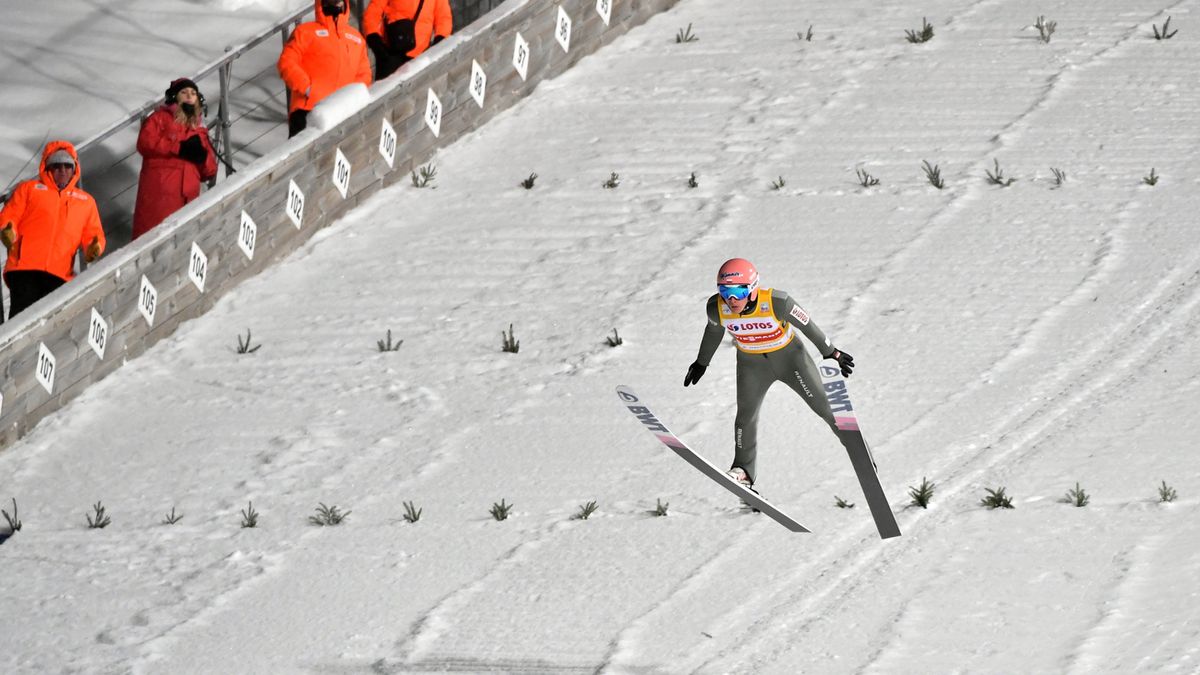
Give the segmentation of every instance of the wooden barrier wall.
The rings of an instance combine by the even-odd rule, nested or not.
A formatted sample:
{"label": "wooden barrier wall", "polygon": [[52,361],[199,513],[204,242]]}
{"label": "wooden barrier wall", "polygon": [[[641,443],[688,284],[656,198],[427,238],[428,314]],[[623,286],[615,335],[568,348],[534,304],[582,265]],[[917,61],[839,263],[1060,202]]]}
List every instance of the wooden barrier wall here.
{"label": "wooden barrier wall", "polygon": [[[105,257],[81,275],[0,328],[0,449],[26,434],[38,421],[75,398],[79,393],[174,332],[180,323],[203,314],[227,291],[276,262],[377,191],[408,176],[436,152],[529,94],[540,81],[556,76],[626,31],[676,4],[676,0],[510,0],[373,88],[373,101],[324,133],[305,132],[184,208],[137,242]],[[385,124],[395,131],[395,157],[390,166],[386,158]],[[483,105],[479,105],[471,92],[483,85]],[[334,177],[343,179],[344,197]]]}

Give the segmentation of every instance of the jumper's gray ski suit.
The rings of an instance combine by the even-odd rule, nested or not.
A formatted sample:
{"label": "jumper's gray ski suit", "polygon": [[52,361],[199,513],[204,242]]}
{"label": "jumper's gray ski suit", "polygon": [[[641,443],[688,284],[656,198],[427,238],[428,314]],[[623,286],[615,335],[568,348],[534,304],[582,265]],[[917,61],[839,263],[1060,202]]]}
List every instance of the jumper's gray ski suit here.
{"label": "jumper's gray ski suit", "polygon": [[757,435],[758,414],[767,390],[776,381],[782,381],[802,397],[814,412],[822,418],[841,439],[816,366],[795,333],[800,332],[816,346],[823,358],[828,358],[835,350],[827,337],[808,315],[786,292],[776,289],[760,289],[756,300],[752,300],[741,314],[734,315],[717,293],[708,299],[707,308],[708,319],[696,362],[707,368],[727,329],[733,334],[737,350],[737,411],[735,421],[735,456],[732,466],[744,469],[752,483],[756,475]]}

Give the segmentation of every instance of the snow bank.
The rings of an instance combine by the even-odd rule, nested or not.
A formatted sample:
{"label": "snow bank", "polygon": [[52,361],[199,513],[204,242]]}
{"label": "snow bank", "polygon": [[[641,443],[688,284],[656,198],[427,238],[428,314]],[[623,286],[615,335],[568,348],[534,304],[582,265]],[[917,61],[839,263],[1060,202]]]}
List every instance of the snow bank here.
{"label": "snow bank", "polygon": [[322,132],[327,131],[365,107],[371,100],[371,95],[367,86],[361,83],[352,83],[336,91],[324,99],[313,108],[308,118],[308,127]]}

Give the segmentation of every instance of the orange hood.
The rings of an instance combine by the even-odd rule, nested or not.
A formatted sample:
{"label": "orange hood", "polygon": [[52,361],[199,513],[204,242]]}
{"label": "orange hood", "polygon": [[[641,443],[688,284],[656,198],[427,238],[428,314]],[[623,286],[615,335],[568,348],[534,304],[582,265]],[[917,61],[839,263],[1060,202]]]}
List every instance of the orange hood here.
{"label": "orange hood", "polygon": [[57,185],[47,168],[47,161],[51,155],[60,150],[66,150],[71,156],[75,163],[75,172],[65,189],[77,187],[81,174],[81,170],[76,149],[71,143],[61,140],[56,140],[47,144],[43,152],[39,173],[39,177],[42,183],[58,191]]}

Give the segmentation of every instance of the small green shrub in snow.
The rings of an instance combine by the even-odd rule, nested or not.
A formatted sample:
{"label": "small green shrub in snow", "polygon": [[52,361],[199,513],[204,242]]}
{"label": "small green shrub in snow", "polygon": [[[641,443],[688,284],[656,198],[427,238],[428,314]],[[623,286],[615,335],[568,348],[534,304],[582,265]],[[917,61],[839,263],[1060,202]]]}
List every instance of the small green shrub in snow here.
{"label": "small green shrub in snow", "polygon": [[1152,168],[1150,174],[1142,178],[1144,184],[1151,186],[1155,186],[1160,178],[1156,173],[1154,168]]}
{"label": "small green shrub in snow", "polygon": [[615,172],[611,172],[610,176],[607,180],[602,183],[602,187],[606,189],[614,189],[618,187],[620,183],[620,179],[619,174]]}
{"label": "small green shrub in snow", "polygon": [[430,163],[419,168],[419,174],[417,169],[412,170],[411,175],[412,185],[417,188],[423,188],[430,187],[431,183],[435,181],[437,172],[436,164]]}
{"label": "small green shrub in snow", "polygon": [[939,167],[936,165],[931,165],[927,160],[923,160],[922,165],[923,170],[929,183],[939,190],[944,189],[945,185],[944,181],[941,176]]}
{"label": "small green shrub in snow", "polygon": [[107,527],[111,522],[111,518],[105,513],[107,512],[99,500],[93,507],[94,511],[94,519],[92,514],[85,514],[90,529],[101,529]]}
{"label": "small green shrub in snow", "polygon": [[917,488],[910,486],[909,493],[911,500],[911,505],[927,508],[935,490],[936,484],[929,482],[924,476],[921,483]]}
{"label": "small green shrub in snow", "polygon": [[506,520],[509,515],[513,505],[506,503],[503,498],[500,503],[494,503],[489,512],[496,521],[501,521]]}
{"label": "small green shrub in snow", "polygon": [[243,354],[253,353],[261,348],[261,344],[251,347],[251,332],[249,328],[244,342],[239,334],[237,337],[238,341],[237,354]]}
{"label": "small green shrub in snow", "polygon": [[531,173],[526,179],[522,180],[520,184],[523,188],[527,190],[532,189],[536,180],[539,176],[535,173]]}
{"label": "small green shrub in snow", "polygon": [[350,510],[344,513],[340,512],[337,506],[327,506],[322,503],[316,508],[317,514],[309,517],[309,522],[314,525],[321,526],[334,526],[339,525],[351,514]]}
{"label": "small green shrub in snow", "polygon": [[17,505],[15,498],[12,498],[13,512],[11,516],[6,510],[0,510],[0,514],[2,514],[8,525],[11,533],[14,533],[21,530],[22,526]]}
{"label": "small green shrub in snow", "polygon": [[1051,170],[1055,178],[1054,181],[1054,188],[1059,188],[1065,183],[1067,178],[1065,172],[1062,170],[1057,168],[1051,167]]}
{"label": "small green shrub in snow", "polygon": [[1169,15],[1168,17],[1163,25],[1161,33],[1157,25],[1152,24],[1155,39],[1158,40],[1171,39],[1178,31],[1169,31],[1169,23],[1171,18]]}
{"label": "small green shrub in snow", "polygon": [[578,512],[572,518],[580,520],[586,520],[597,510],[598,506],[596,501],[593,500],[579,506]]}
{"label": "small green shrub in snow", "polygon": [[923,25],[921,31],[906,30],[906,38],[908,42],[916,44],[928,42],[934,35],[933,27],[927,21],[923,16]]}
{"label": "small green shrub in snow", "polygon": [[686,29],[680,29],[677,33],[675,43],[686,43],[698,40],[698,37],[692,33],[692,25],[690,22]]}
{"label": "small green shrub in snow", "polygon": [[694,188],[698,187],[697,175],[696,172],[691,172],[690,176],[687,183],[687,188]]}
{"label": "small green shrub in snow", "polygon": [[991,509],[1002,508],[1013,509],[1011,497],[1005,494],[1005,487],[1000,487],[997,489],[985,488],[988,494],[980,501],[981,505]]}
{"label": "small green shrub in snow", "polygon": [[777,180],[771,182],[771,188],[774,190],[779,190],[784,187],[786,183],[785,179],[780,175]]}
{"label": "small green shrub in snow", "polygon": [[658,517],[664,517],[668,515],[669,502],[663,502],[659,497],[656,501],[656,508],[651,512]]}
{"label": "small green shrub in snow", "polygon": [[377,344],[379,352],[393,352],[398,350],[403,343],[402,339],[394,343],[393,344],[392,333],[388,328],[386,336],[386,341],[383,339],[377,340]]}
{"label": "small green shrub in snow", "polygon": [[1034,25],[1038,29],[1041,40],[1046,43],[1050,42],[1051,36],[1054,32],[1056,28],[1056,22],[1054,21],[1046,22],[1044,16],[1039,16]]}
{"label": "small green shrub in snow", "polygon": [[1090,498],[1077,482],[1074,488],[1065,493],[1063,502],[1072,504],[1077,507],[1081,507],[1085,506],[1089,503]]}
{"label": "small green shrub in snow", "polygon": [[616,328],[613,328],[613,336],[606,336],[607,343],[610,347],[614,347],[619,346],[623,344],[623,339],[619,335]]}
{"label": "small green shrub in snow", "polygon": [[409,523],[414,523],[418,522],[421,516],[423,509],[415,508],[414,503],[410,501],[407,501],[403,503],[405,511],[404,516],[404,520]]}
{"label": "small green shrub in snow", "polygon": [[183,514],[176,514],[176,510],[174,506],[173,506],[169,514],[167,514],[161,522],[161,524],[166,525],[173,525],[182,520]]}
{"label": "small green shrub in snow", "polygon": [[1017,180],[1014,178],[1005,178],[1003,172],[998,163],[998,159],[994,159],[994,173],[991,171],[986,171],[988,182],[994,185],[998,185],[1002,187],[1007,187],[1013,184]]}
{"label": "small green shrub in snow", "polygon": [[811,42],[813,37],[813,27],[811,24],[808,28],[807,33],[797,33],[798,38],[802,41]]}
{"label": "small green shrub in snow", "polygon": [[873,176],[863,169],[856,169],[856,174],[858,178],[860,185],[865,188],[872,187],[879,185],[880,183],[879,179]]}
{"label": "small green shrub in snow", "polygon": [[513,324],[510,323],[510,325],[507,335],[502,330],[502,350],[507,353],[519,353],[519,341],[515,339],[513,331]]}
{"label": "small green shrub in snow", "polygon": [[835,505],[839,508],[845,509],[846,508],[854,508],[854,504],[847,501],[835,495]]}
{"label": "small green shrub in snow", "polygon": [[248,508],[241,511],[243,517],[241,525],[242,528],[256,528],[258,523],[258,518],[259,514],[254,509],[251,500],[248,504]]}
{"label": "small green shrub in snow", "polygon": [[1174,501],[1177,497],[1177,493],[1175,489],[1167,485],[1164,479],[1158,489],[1159,493],[1159,501],[1162,503],[1169,503]]}

